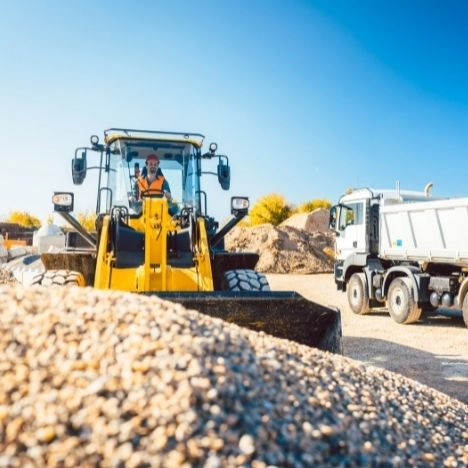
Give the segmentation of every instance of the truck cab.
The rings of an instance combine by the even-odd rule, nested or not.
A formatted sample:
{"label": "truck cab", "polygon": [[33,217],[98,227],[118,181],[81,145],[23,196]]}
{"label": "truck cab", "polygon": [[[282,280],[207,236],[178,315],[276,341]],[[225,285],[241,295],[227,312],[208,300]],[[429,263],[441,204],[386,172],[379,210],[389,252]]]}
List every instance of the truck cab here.
{"label": "truck cab", "polygon": [[397,204],[413,202],[435,200],[429,196],[428,190],[424,191],[401,191],[397,188],[396,190],[364,188],[350,190],[339,199],[339,203],[330,209],[330,228],[336,233],[335,250],[336,263],[335,268],[335,280],[339,289],[346,291],[346,281],[355,270],[366,265],[370,258],[378,257],[379,251],[380,230],[379,215],[380,207]]}

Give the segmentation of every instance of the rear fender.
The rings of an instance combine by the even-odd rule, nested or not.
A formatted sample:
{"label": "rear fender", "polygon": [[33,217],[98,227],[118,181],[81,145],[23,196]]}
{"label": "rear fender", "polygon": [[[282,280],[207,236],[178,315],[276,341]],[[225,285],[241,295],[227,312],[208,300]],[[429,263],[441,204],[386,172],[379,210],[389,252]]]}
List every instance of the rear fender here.
{"label": "rear fender", "polygon": [[416,278],[416,275],[421,272],[415,267],[407,266],[396,266],[387,270],[385,277],[382,284],[382,288],[383,296],[386,297],[391,283],[396,277],[406,277],[410,279],[413,290],[414,300],[418,303],[425,298],[420,298],[420,290],[419,283]]}

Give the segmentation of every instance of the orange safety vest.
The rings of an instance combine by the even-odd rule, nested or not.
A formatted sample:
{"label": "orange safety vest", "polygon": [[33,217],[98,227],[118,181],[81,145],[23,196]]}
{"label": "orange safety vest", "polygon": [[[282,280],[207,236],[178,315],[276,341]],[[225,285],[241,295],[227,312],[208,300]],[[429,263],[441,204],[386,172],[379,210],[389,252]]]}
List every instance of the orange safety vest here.
{"label": "orange safety vest", "polygon": [[147,177],[140,176],[137,180],[139,195],[140,199],[143,192],[147,194],[162,194],[162,189],[165,179],[163,175],[158,175],[155,180],[150,183]]}

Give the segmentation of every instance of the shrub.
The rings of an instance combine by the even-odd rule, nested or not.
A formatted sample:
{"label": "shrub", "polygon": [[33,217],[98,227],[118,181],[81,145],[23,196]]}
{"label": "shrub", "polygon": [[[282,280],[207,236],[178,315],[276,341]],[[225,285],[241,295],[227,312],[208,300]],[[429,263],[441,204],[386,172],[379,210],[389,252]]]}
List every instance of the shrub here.
{"label": "shrub", "polygon": [[95,225],[97,216],[95,212],[90,213],[86,211],[87,212],[78,213],[76,217],[79,222],[86,230],[91,231],[95,231],[96,229]]}
{"label": "shrub", "polygon": [[287,204],[284,197],[278,194],[269,194],[259,199],[252,207],[249,214],[250,225],[253,226],[266,223],[269,223],[276,226],[291,216],[292,212],[291,206]]}
{"label": "shrub", "polygon": [[41,226],[41,221],[36,217],[26,212],[18,211],[12,211],[8,217],[6,222],[15,223],[22,226],[36,229]]}
{"label": "shrub", "polygon": [[315,209],[322,208],[329,210],[330,209],[332,205],[330,201],[325,199],[314,199],[309,201],[298,206],[295,211],[297,213],[305,213],[314,211]]}

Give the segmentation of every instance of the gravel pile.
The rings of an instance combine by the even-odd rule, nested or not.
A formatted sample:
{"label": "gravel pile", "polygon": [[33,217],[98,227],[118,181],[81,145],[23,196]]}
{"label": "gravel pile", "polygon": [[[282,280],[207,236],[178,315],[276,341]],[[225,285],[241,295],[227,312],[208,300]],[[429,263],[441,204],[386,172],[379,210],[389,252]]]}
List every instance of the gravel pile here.
{"label": "gravel pile", "polygon": [[443,394],[393,373],[361,365],[355,361],[239,328],[157,298],[79,288],[23,288],[18,285],[0,286],[0,466],[16,467],[39,466],[179,467],[184,466],[224,467],[229,466],[263,467],[272,466],[382,466],[397,467],[418,466],[468,466],[467,406]]}
{"label": "gravel pile", "polygon": [[3,268],[3,265],[0,265],[0,285],[17,283],[12,272],[7,270]]}

